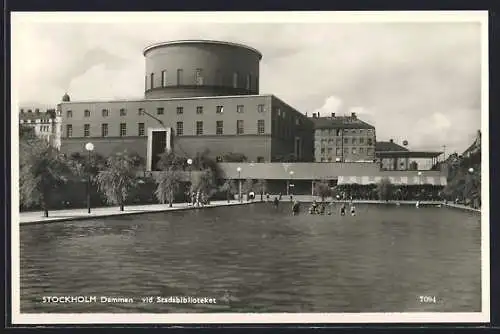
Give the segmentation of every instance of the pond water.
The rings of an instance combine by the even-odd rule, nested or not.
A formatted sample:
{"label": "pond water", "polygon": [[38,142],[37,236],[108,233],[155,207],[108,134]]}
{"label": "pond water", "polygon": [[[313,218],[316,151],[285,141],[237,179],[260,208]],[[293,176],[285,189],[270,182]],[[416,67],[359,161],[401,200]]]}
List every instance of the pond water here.
{"label": "pond water", "polygon": [[[448,208],[427,207],[418,209],[412,206],[357,205],[357,216],[339,216],[338,212],[330,216],[311,215],[304,213],[292,217],[289,204],[283,204],[277,209],[265,202],[238,207],[223,207],[179,212],[157,213],[80,221],[21,226],[21,312],[158,312],[420,312],[481,312],[481,256],[480,215]],[[145,303],[142,297],[167,297],[215,298],[216,304]],[[79,303],[44,303],[43,296],[95,296],[97,302]],[[133,298],[133,302],[101,302],[101,296],[120,298]],[[433,297],[422,303],[421,296]]]}

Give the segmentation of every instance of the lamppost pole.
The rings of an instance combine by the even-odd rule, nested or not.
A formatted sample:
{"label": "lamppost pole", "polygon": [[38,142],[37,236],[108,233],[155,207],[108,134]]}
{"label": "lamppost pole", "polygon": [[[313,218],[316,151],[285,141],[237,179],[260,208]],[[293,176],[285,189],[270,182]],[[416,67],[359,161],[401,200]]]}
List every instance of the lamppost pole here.
{"label": "lamppost pole", "polygon": [[[190,157],[188,160],[187,158],[187,163],[189,167],[189,176],[188,193],[188,204],[192,197],[191,193],[192,183],[192,165],[193,161]],[[193,204],[194,206],[194,203]]]}
{"label": "lamppost pole", "polygon": [[293,182],[293,176],[294,172],[292,171],[289,172],[290,176],[290,177],[287,189],[287,195],[291,195],[292,191],[291,192],[291,187],[293,187],[292,180]]}
{"label": "lamppost pole", "polygon": [[242,171],[241,167],[237,167],[238,176],[239,186],[239,200],[241,204],[242,201],[242,192],[241,175],[241,169]]}
{"label": "lamppost pole", "polygon": [[88,152],[87,174],[87,204],[88,214],[92,213],[91,212],[91,194],[90,196],[91,188],[91,153],[94,149],[94,145],[90,142],[85,145],[85,148]]}

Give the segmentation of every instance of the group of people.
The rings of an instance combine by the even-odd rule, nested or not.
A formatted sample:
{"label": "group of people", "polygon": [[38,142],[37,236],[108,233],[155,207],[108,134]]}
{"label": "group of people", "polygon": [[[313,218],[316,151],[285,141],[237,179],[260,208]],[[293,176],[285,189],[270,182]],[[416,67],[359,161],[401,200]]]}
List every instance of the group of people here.
{"label": "group of people", "polygon": [[195,207],[202,207],[205,205],[209,204],[209,199],[207,195],[199,191],[194,192],[193,190],[190,195],[190,200],[191,200],[190,204]]}
{"label": "group of people", "polygon": [[[309,209],[309,213],[311,214],[328,215],[332,215],[334,211],[335,206],[335,202],[331,202],[328,206],[327,204],[323,202],[319,204],[315,201],[314,200]],[[340,208],[340,214],[341,216],[345,216],[347,212],[347,208],[346,203],[342,203],[341,207]],[[356,214],[356,209],[353,202],[351,200],[350,205],[350,210],[351,216],[355,216]]]}

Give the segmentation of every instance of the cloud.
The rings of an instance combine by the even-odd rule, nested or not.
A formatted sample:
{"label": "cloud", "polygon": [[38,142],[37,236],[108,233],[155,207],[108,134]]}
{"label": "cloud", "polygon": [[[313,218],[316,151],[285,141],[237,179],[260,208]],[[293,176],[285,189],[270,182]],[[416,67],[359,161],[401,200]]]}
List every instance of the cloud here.
{"label": "cloud", "polygon": [[336,113],[338,115],[341,109],[342,105],[342,100],[339,98],[335,96],[331,96],[327,97],[323,105],[319,108],[312,112],[318,114],[323,117],[331,116],[332,113]]}

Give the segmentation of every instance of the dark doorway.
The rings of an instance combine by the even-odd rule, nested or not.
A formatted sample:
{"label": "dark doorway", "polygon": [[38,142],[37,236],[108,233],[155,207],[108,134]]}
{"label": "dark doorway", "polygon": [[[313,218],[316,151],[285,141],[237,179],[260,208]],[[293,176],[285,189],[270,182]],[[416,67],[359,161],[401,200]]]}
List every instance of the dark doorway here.
{"label": "dark doorway", "polygon": [[152,134],[152,161],[151,168],[154,172],[158,170],[157,164],[160,159],[160,155],[166,151],[167,137],[167,132],[165,131],[153,131]]}

